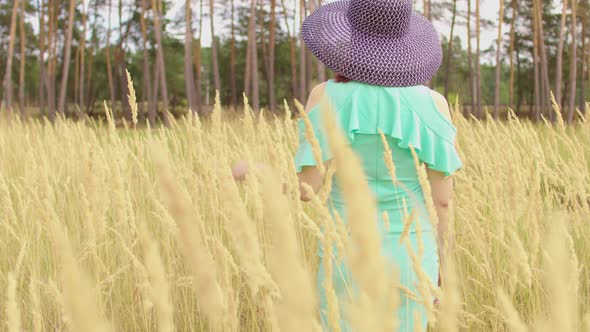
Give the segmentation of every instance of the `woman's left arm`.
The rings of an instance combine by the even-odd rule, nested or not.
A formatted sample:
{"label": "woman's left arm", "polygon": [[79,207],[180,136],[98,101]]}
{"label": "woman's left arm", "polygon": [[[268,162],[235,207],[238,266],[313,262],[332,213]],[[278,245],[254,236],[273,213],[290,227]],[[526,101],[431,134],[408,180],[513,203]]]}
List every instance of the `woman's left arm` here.
{"label": "woman's left arm", "polygon": [[[312,166],[302,168],[302,173],[298,173],[300,196],[301,200],[308,203],[313,198],[313,194],[317,193],[321,188],[324,182],[324,175],[322,175],[318,167]],[[232,172],[233,178],[237,181],[244,181],[249,171],[249,164],[245,161],[238,161],[232,168]],[[305,184],[313,189],[313,193],[308,192],[304,187]],[[258,163],[256,167],[263,168],[268,166]],[[286,192],[286,184],[283,182],[283,191]]]}
{"label": "woman's left arm", "polygon": [[[324,182],[324,176],[316,166],[304,166],[298,175],[301,197],[302,201],[307,202],[311,200],[314,194],[320,190]],[[314,88],[311,93],[306,106],[305,112],[309,113],[312,109],[318,105],[324,94],[326,83],[322,83]],[[249,165],[244,161],[239,161],[232,169],[232,173],[235,180],[240,181],[244,180],[249,171]],[[312,188],[314,193],[310,193],[303,188],[304,184]],[[261,164],[257,164],[257,167],[266,167]]]}
{"label": "woman's left arm", "polygon": [[[314,192],[313,194],[317,193],[324,183],[324,174],[321,173],[318,167],[313,166],[302,167],[302,171],[298,174],[301,196],[301,201],[307,202],[311,200],[313,195],[302,188],[302,184],[306,184],[312,188]],[[311,92],[304,112],[308,113],[319,104],[324,94],[326,83],[322,83],[314,88]]]}

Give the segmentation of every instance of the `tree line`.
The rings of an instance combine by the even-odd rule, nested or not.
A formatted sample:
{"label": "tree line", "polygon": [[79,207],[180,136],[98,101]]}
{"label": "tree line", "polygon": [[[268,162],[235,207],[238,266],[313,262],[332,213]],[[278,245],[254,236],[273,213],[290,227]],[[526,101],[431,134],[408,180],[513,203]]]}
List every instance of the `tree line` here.
{"label": "tree line", "polygon": [[[33,115],[48,116],[51,120],[58,114],[66,116],[86,116],[100,112],[103,100],[121,116],[131,118],[126,71],[130,71],[135,81],[141,113],[153,124],[157,121],[167,122],[168,111],[174,113],[189,110],[206,114],[218,90],[225,106],[238,107],[246,96],[257,111],[261,106],[273,112],[280,108],[283,100],[305,100],[311,88],[334,74],[313,57],[305,47],[299,33],[299,23],[321,4],[323,0],[185,0],[181,10],[172,11],[173,0],[0,0],[0,76],[2,80],[2,109],[6,112],[18,112],[23,118]],[[540,120],[542,116],[554,121],[551,92],[571,123],[575,118],[577,111],[584,112],[589,68],[587,16],[588,0],[499,0],[498,20],[485,20],[481,14],[481,0],[420,0],[416,5],[428,19],[441,23],[450,28],[442,30],[443,64],[439,73],[429,85],[453,101],[459,97],[465,114],[482,118],[488,110],[494,117],[502,117],[509,106],[518,115]],[[481,35],[493,32],[498,37],[490,48],[482,48]],[[211,34],[211,46],[203,46],[204,33]],[[458,26],[466,27],[466,35],[458,36]]]}

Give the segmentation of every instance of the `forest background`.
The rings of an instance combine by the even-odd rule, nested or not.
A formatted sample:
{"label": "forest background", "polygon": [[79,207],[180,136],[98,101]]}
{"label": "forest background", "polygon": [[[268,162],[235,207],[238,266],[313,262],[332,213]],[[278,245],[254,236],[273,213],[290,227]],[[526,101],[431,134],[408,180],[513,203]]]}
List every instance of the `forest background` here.
{"label": "forest background", "polygon": [[[154,123],[159,119],[167,123],[167,110],[174,114],[186,113],[188,109],[207,114],[214,99],[215,91],[219,89],[224,106],[240,106],[247,95],[256,111],[262,107],[274,111],[282,108],[283,100],[305,100],[312,87],[333,75],[302,46],[299,30],[301,20],[321,4],[323,0],[196,0],[178,1],[156,0],[1,0],[0,5],[0,75],[2,79],[2,104],[5,109],[19,112],[21,116],[40,115],[53,119],[58,112],[70,116],[96,116],[104,113],[103,99],[121,116],[131,118],[126,70],[130,71],[135,83],[141,114]],[[441,69],[433,82],[424,82],[444,94],[453,104],[459,97],[465,114],[483,118],[486,111],[500,118],[510,106],[518,116],[539,120],[543,116],[554,121],[550,97],[552,91],[570,123],[576,118],[576,108],[584,114],[588,85],[588,34],[587,23],[588,1],[548,0],[465,0],[439,1],[416,1],[414,6],[436,25],[440,34],[444,57]]]}

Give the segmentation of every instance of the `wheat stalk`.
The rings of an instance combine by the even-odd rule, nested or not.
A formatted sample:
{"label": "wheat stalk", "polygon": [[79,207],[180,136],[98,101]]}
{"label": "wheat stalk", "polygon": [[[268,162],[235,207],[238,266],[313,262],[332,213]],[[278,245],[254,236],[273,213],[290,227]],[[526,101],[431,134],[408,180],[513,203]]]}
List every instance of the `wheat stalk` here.
{"label": "wheat stalk", "polygon": [[334,157],[334,161],[338,166],[337,178],[342,189],[344,198],[346,202],[346,216],[351,232],[351,239],[355,247],[354,251],[349,252],[351,271],[359,292],[358,298],[353,303],[350,317],[351,323],[356,330],[375,330],[395,329],[397,322],[392,314],[397,306],[399,301],[391,286],[391,272],[381,253],[381,240],[376,225],[368,223],[365,220],[373,220],[378,216],[375,204],[357,156],[350,150],[338,125],[328,102],[324,100],[321,105],[323,121],[325,126],[329,145]]}
{"label": "wheat stalk", "polygon": [[278,176],[270,169],[268,176],[263,178],[263,196],[268,205],[264,212],[265,223],[271,233],[271,243],[272,249],[269,253],[269,262],[271,273],[279,288],[281,296],[275,306],[278,319],[278,324],[281,331],[313,331],[320,330],[315,318],[316,314],[317,301],[313,289],[309,271],[303,266],[298,243],[295,234],[293,221],[289,214],[286,198],[280,191]]}
{"label": "wheat stalk", "polygon": [[512,302],[506,293],[501,289],[497,289],[496,291],[500,304],[500,308],[502,312],[505,317],[505,322],[507,326],[509,332],[524,332],[528,331],[526,324],[522,320],[519,314],[516,310],[512,304]]}
{"label": "wheat stalk", "polygon": [[193,277],[194,293],[198,296],[200,305],[199,308],[205,315],[213,326],[221,322],[227,309],[218,280],[218,276],[213,259],[208,249],[203,242],[203,238],[197,222],[197,228],[192,221],[195,217],[198,221],[199,216],[193,209],[192,214],[188,207],[188,199],[185,194],[178,190],[178,185],[170,173],[170,167],[167,162],[166,158],[162,157],[160,153],[156,152],[160,173],[160,184],[166,196],[166,201],[170,211],[178,225],[178,237],[187,264],[191,267]]}
{"label": "wheat stalk", "polygon": [[160,250],[158,245],[143,224],[140,224],[139,231],[139,237],[144,249],[144,263],[145,269],[149,278],[150,288],[149,286],[151,301],[154,304],[158,321],[158,331],[163,332],[170,332],[175,330],[174,319],[174,311],[170,296],[169,283],[166,276],[166,271],[160,255]]}
{"label": "wheat stalk", "polygon": [[9,332],[18,332],[22,331],[21,313],[18,306],[17,297],[17,284],[16,275],[11,272],[8,274],[7,291],[8,296],[6,306],[7,327]]}
{"label": "wheat stalk", "polygon": [[[358,196],[363,196],[364,174],[326,167],[326,185],[309,204],[300,203],[299,182],[292,163],[298,143],[298,125],[288,117],[254,117],[246,103],[247,113],[233,114],[218,104],[215,119],[171,119],[171,127],[158,126],[135,132],[117,132],[113,109],[105,108],[107,119],[104,123],[92,120],[76,122],[67,119],[0,122],[0,217],[0,247],[1,305],[0,326],[7,331],[16,317],[20,317],[20,330],[87,330],[98,329],[128,331],[156,330],[173,324],[176,330],[267,331],[290,325],[282,310],[317,293],[313,283],[300,293],[288,289],[283,273],[295,268],[313,273],[318,265],[318,244],[331,242],[337,256],[332,261],[353,271],[351,287],[357,287],[359,272],[371,283],[383,274],[370,275],[373,257],[352,263],[359,233],[382,217],[383,211],[362,212],[362,218],[351,219],[348,212],[331,209],[330,175],[352,176]],[[590,171],[587,167],[590,136],[588,115],[572,126],[543,124],[512,118],[507,121],[466,119],[453,109],[464,170],[455,180],[453,235],[457,250],[451,253],[456,281],[443,270],[443,286],[440,290],[431,282],[403,285],[385,272],[390,287],[382,286],[377,298],[355,297],[349,302],[337,293],[339,319],[371,332],[393,322],[397,307],[377,301],[393,293],[416,302],[431,302],[434,295],[442,304],[434,309],[438,325],[430,328],[480,332],[492,330],[585,331],[590,327],[590,270],[585,263],[590,261],[588,221],[590,217]],[[234,184],[230,174],[230,162],[241,159],[271,165],[276,173],[256,172],[243,184]],[[242,241],[241,228],[227,227],[230,216],[235,224],[243,219],[253,235],[250,239],[258,249],[257,267],[267,271],[267,279],[259,279],[244,256],[252,244]],[[416,224],[417,210],[402,200],[399,205],[405,217],[400,250]],[[276,272],[279,263],[291,264],[292,258],[279,261],[278,254],[295,241],[298,263]],[[404,190],[405,174],[398,163],[387,171],[397,176],[396,188]],[[286,221],[290,231],[275,237],[277,226],[270,221]],[[366,211],[366,197],[349,202],[349,208]],[[152,240],[141,239],[144,225]],[[424,222],[420,224],[424,239],[428,236]],[[251,283],[260,284],[258,293],[252,292]],[[419,265],[419,247],[412,247]],[[230,184],[237,196],[227,195]],[[288,194],[280,197],[283,182]],[[389,213],[392,229],[397,220]],[[506,299],[499,295],[499,287],[505,290]],[[290,298],[281,299],[285,287]],[[416,319],[408,312],[408,321]]]}
{"label": "wheat stalk", "polygon": [[135,128],[138,122],[138,107],[136,99],[136,93],[134,87],[132,78],[128,70],[126,69],[125,69],[129,94],[128,95],[128,99],[131,109],[133,127]]}

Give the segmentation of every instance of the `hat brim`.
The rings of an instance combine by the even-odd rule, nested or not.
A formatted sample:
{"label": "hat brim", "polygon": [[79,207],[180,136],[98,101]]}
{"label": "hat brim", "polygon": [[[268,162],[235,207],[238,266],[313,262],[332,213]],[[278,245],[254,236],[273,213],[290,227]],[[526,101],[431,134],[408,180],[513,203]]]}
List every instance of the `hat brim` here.
{"label": "hat brim", "polygon": [[438,35],[432,24],[423,16],[413,11],[406,33],[397,38],[378,36],[371,36],[352,29],[347,16],[349,0],[343,0],[321,6],[302,23],[302,37],[310,51],[323,63],[332,70],[352,80],[373,85],[396,87],[413,86],[423,84],[431,80],[437,72],[442,62],[442,49]]}

